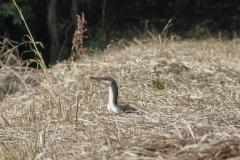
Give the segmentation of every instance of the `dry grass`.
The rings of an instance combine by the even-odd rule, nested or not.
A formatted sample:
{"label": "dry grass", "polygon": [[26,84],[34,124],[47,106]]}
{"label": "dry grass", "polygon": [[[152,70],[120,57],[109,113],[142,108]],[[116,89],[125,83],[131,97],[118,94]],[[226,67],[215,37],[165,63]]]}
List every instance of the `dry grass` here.
{"label": "dry grass", "polygon": [[[49,81],[43,78],[39,85],[27,90],[23,89],[12,95],[7,96],[1,103],[0,112],[2,116],[0,120],[0,159],[172,159],[226,159],[236,157],[240,158],[240,87],[240,80],[239,76],[240,70],[240,47],[238,42],[222,42],[214,40],[196,42],[190,41],[169,42],[163,44],[155,42],[133,45],[120,51],[108,50],[103,54],[92,57],[85,57],[80,63],[64,64],[59,64],[48,70]],[[106,112],[107,91],[104,86],[90,80],[89,76],[102,76],[109,75],[118,81],[120,91],[119,104],[128,104],[145,112],[147,115],[123,114],[110,114]],[[162,86],[157,88],[156,84]],[[71,65],[70,70],[67,65]]]}

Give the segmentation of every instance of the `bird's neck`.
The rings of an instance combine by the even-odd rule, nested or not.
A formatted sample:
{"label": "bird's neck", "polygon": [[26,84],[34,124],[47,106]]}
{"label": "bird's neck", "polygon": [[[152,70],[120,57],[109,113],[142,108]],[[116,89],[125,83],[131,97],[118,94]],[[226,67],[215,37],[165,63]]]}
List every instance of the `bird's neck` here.
{"label": "bird's neck", "polygon": [[118,89],[117,85],[112,85],[114,86],[110,86],[108,87],[109,91],[109,97],[108,110],[111,111],[115,112],[116,113],[120,113],[122,112],[121,108],[117,106],[118,90]]}
{"label": "bird's neck", "polygon": [[109,104],[112,106],[117,106],[118,91],[118,89],[112,86],[110,86],[108,87],[109,91]]}

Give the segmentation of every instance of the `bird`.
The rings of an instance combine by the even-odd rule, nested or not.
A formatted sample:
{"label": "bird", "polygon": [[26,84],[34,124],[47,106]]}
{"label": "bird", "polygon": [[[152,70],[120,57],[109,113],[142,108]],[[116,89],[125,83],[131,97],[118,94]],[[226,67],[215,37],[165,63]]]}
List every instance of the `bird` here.
{"label": "bird", "polygon": [[98,81],[104,84],[108,87],[109,93],[109,99],[107,107],[107,109],[109,112],[120,113],[137,113],[137,109],[133,107],[127,106],[120,106],[117,104],[118,92],[118,86],[116,82],[113,78],[108,76],[103,76],[105,77],[99,77],[101,78],[95,77],[90,77],[90,78]]}

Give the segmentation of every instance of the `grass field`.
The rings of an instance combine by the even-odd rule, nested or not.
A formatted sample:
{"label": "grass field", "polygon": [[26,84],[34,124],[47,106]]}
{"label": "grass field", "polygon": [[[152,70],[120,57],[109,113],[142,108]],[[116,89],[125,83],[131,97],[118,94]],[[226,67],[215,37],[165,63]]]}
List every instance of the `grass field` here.
{"label": "grass field", "polygon": [[[59,63],[46,71],[50,79],[46,79],[46,75],[38,72],[31,73],[40,76],[39,83],[36,87],[24,87],[14,94],[6,96],[0,103],[0,159],[129,159],[167,159],[171,160],[188,159],[227,159],[236,160],[240,158],[240,46],[238,40],[230,41],[206,40],[204,41],[170,41],[162,44],[156,41],[145,43],[139,42],[128,47],[120,49],[109,48],[101,54],[93,56],[85,56],[78,62],[70,64]],[[112,76],[119,84],[119,104],[128,104],[146,113],[145,115],[127,114],[113,114],[106,111],[108,92],[105,86],[89,79],[90,75],[100,77],[105,75]]]}

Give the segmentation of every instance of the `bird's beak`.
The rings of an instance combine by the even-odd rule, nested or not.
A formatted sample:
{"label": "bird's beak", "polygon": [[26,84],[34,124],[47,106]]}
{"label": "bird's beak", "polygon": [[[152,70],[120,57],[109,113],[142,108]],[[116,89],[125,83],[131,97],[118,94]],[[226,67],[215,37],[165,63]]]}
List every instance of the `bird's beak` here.
{"label": "bird's beak", "polygon": [[99,81],[101,81],[101,78],[93,77],[89,77],[92,79]]}

